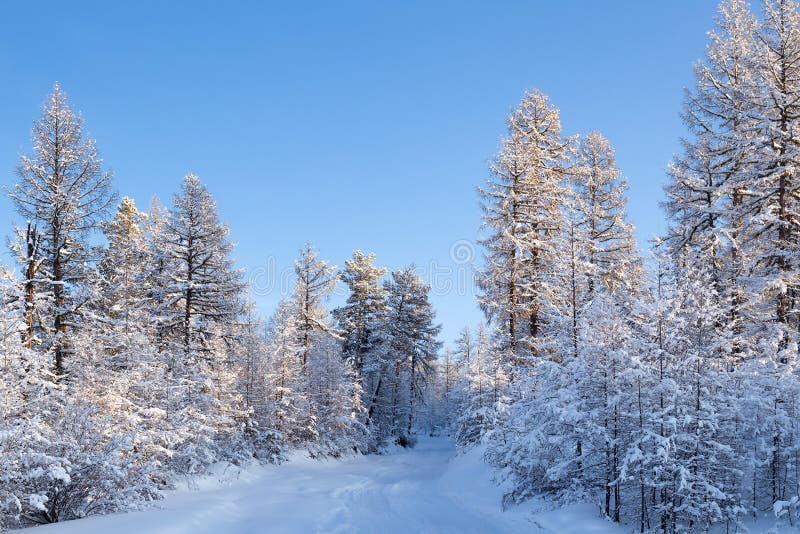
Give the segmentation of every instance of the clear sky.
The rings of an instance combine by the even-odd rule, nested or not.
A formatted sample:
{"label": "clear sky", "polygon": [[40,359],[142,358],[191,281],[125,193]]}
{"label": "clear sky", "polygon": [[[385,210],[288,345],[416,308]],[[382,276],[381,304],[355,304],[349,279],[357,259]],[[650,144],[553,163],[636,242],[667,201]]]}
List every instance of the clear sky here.
{"label": "clear sky", "polygon": [[[614,144],[620,166],[630,182],[630,216],[642,245],[664,227],[660,204],[666,167],[683,132],[679,114],[684,88],[693,84],[691,66],[703,53],[717,2],[705,0],[641,1],[478,1],[161,2],[28,2],[17,0],[0,5],[0,184],[12,185],[19,152],[29,150],[30,126],[56,79],[82,114],[120,191],[146,209],[153,194],[168,202],[186,172],[196,172],[217,198],[222,219],[230,224],[237,257],[256,285],[255,298],[266,316],[279,298],[283,276],[305,241],[315,242],[323,256],[339,266],[357,248],[377,253],[378,263],[393,269],[414,262],[434,284],[433,299],[447,341],[463,326],[480,320],[466,264],[481,218],[475,187],[487,179],[487,162],[497,151],[506,116],[527,88],[540,87],[561,110],[565,134],[600,129]],[[6,198],[0,199],[0,234],[8,234],[18,219]]]}

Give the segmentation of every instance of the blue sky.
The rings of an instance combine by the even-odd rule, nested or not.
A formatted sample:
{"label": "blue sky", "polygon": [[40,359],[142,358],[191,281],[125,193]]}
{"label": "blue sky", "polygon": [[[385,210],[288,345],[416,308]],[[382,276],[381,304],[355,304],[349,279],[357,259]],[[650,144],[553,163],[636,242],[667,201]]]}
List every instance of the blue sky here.
{"label": "blue sky", "polygon": [[[186,172],[196,172],[217,198],[222,219],[230,224],[238,258],[258,287],[255,298],[265,315],[279,298],[281,276],[307,240],[316,244],[323,256],[339,266],[357,248],[377,253],[379,264],[395,268],[414,262],[428,275],[437,272],[433,298],[447,341],[463,326],[481,320],[468,283],[468,266],[450,258],[475,239],[481,216],[475,188],[487,179],[487,161],[497,151],[506,116],[527,88],[540,87],[561,110],[565,134],[600,129],[615,145],[619,165],[630,181],[630,216],[641,244],[664,228],[659,204],[666,167],[683,132],[679,115],[683,89],[692,84],[691,64],[702,56],[717,4],[713,1],[627,2],[556,1],[548,2],[395,1],[343,2],[73,2],[3,2],[0,11],[0,184],[12,185],[19,152],[29,150],[29,129],[54,81],[59,80],[75,108],[81,111],[119,190],[145,208],[154,194],[168,202]],[[7,234],[18,219],[6,198],[0,199],[0,233]]]}

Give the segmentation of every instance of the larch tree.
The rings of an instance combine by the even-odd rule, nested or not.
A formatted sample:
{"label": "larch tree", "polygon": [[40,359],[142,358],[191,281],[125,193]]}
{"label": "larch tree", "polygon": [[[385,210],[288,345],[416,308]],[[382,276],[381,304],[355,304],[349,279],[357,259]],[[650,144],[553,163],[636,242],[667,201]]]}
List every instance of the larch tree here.
{"label": "larch tree", "polygon": [[477,273],[478,284],[482,292],[479,298],[479,303],[490,321],[496,324],[502,347],[511,355],[517,354],[518,326],[522,313],[520,297],[520,287],[522,278],[520,253],[516,237],[525,225],[525,218],[522,203],[526,189],[523,182],[524,171],[523,146],[519,136],[512,135],[503,140],[501,151],[489,167],[493,177],[484,188],[479,189],[483,204],[483,229],[489,234],[480,242],[484,248],[485,268]]}
{"label": "larch tree", "polygon": [[188,174],[183,180],[180,193],[174,196],[174,204],[163,229],[173,269],[169,272],[170,286],[165,290],[173,312],[168,324],[177,335],[175,340],[185,357],[197,358],[210,351],[212,338],[221,334],[214,327],[236,319],[242,308],[242,291],[241,272],[235,268],[232,256],[233,244],[228,240],[229,228],[219,221],[215,200],[195,174]]}
{"label": "larch tree", "polygon": [[435,315],[428,298],[429,287],[419,276],[413,267],[393,271],[391,279],[386,284],[388,310],[385,324],[387,349],[391,363],[389,371],[393,387],[393,427],[400,438],[410,439],[413,433],[415,410],[422,399],[433,370],[432,364],[436,360],[441,344],[437,339],[442,327],[434,323]]}
{"label": "larch tree", "polygon": [[154,327],[154,342],[159,352],[164,354],[170,362],[172,358],[168,356],[170,339],[172,332],[172,324],[174,320],[175,302],[170,293],[172,286],[171,274],[176,271],[178,259],[174,257],[170,244],[171,237],[167,230],[170,215],[168,210],[157,197],[153,197],[144,225],[145,240],[149,253],[148,257],[149,262],[145,268],[147,272],[145,285],[147,296],[146,301],[148,312]]}
{"label": "larch tree", "polygon": [[375,255],[372,253],[366,254],[357,249],[350,259],[346,260],[341,279],[347,286],[350,292],[345,305],[333,311],[333,315],[337,319],[342,336],[344,353],[353,360],[356,369],[362,373],[365,363],[365,358],[376,343],[375,333],[386,310],[384,289],[380,283],[381,278],[388,272],[385,268],[374,266]]}
{"label": "larch tree", "polygon": [[[380,281],[387,272],[385,268],[373,266],[375,254],[366,254],[357,249],[351,258],[345,261],[345,267],[341,274],[341,279],[347,286],[350,292],[344,305],[333,311],[343,343],[343,352],[353,368],[353,378],[362,395],[371,395],[377,384],[380,367],[378,363],[380,344],[380,330],[386,311],[386,292]],[[364,398],[365,404],[370,399]]]}
{"label": "larch tree", "polygon": [[548,335],[549,300],[558,288],[552,277],[552,263],[556,255],[552,238],[562,230],[561,200],[564,181],[568,171],[568,157],[571,142],[562,139],[559,112],[540,91],[525,93],[519,105],[507,119],[508,134],[495,161],[490,168],[494,178],[480,191],[484,208],[483,229],[486,236],[480,241],[485,250],[486,266],[478,275],[478,284],[482,291],[479,301],[488,319],[494,323],[508,358],[518,366],[529,366],[533,357],[545,355]]}
{"label": "larch tree", "polygon": [[800,15],[797,4],[790,0],[777,0],[765,2],[763,23],[758,32],[758,37],[763,46],[760,50],[760,70],[759,83],[764,89],[755,94],[754,110],[759,119],[756,129],[760,134],[755,150],[760,159],[753,169],[754,179],[750,184],[751,199],[747,203],[750,208],[750,215],[745,222],[747,234],[742,238],[749,243],[750,276],[757,278],[760,287],[753,288],[752,295],[765,299],[763,307],[768,319],[773,319],[781,337],[777,357],[783,364],[797,358],[796,335],[800,315],[797,308],[798,283],[797,279],[798,235],[800,231],[800,218],[798,214],[798,199],[800,195],[800,180],[796,177],[800,171],[800,142],[794,132],[800,115]]}
{"label": "larch tree", "polygon": [[323,304],[338,283],[339,279],[336,267],[329,265],[327,261],[320,260],[317,252],[311,244],[307,244],[303,250],[301,256],[295,263],[295,271],[296,277],[293,303],[297,306],[298,333],[300,344],[302,348],[299,357],[306,374],[309,354],[312,346],[314,332],[332,333],[333,329],[328,317],[328,313]]}
{"label": "larch tree", "polygon": [[164,270],[154,279],[165,283],[157,291],[157,297],[162,299],[156,307],[158,326],[163,338],[160,342],[166,363],[166,390],[169,395],[165,400],[167,419],[161,424],[171,429],[165,449],[171,450],[170,468],[187,472],[200,472],[223,455],[239,453],[234,450],[242,442],[236,438],[240,422],[242,401],[236,387],[237,364],[230,351],[236,344],[243,305],[243,285],[240,271],[235,269],[228,226],[219,221],[215,200],[196,175],[189,174],[183,180],[179,194],[175,195],[166,220],[159,227],[161,234],[153,240],[164,247],[166,254],[154,256],[154,265]]}
{"label": "larch tree", "polygon": [[[88,296],[81,286],[86,280],[89,251],[88,237],[114,202],[110,173],[102,170],[102,163],[93,140],[86,137],[83,131],[83,120],[68,104],[65,94],[56,84],[32,130],[33,155],[21,157],[17,170],[20,181],[7,191],[21,215],[34,223],[26,238],[26,247],[31,245],[43,259],[28,290],[38,285],[38,290],[47,294],[51,302],[48,308],[35,311],[42,316],[44,333],[43,348],[52,351],[55,375],[63,376],[67,373],[65,359],[71,352],[68,335],[77,326],[75,314],[88,301]],[[28,268],[36,264],[36,260],[28,263]]]}
{"label": "larch tree", "polygon": [[288,299],[280,302],[268,325],[267,346],[267,370],[266,381],[272,398],[269,425],[281,434],[283,442],[291,446],[297,446],[317,439],[316,421],[308,394],[309,386],[308,379],[303,369],[300,357],[303,347],[299,342],[300,337],[296,310],[298,305]]}
{"label": "larch tree", "polygon": [[462,447],[481,442],[488,432],[495,430],[501,417],[497,412],[501,399],[505,397],[508,378],[506,370],[508,362],[503,361],[501,352],[494,349],[490,341],[490,337],[484,324],[480,322],[471,341],[471,354],[468,366],[463,364],[463,397],[457,421],[456,440]]}
{"label": "larch tree", "polygon": [[150,320],[148,305],[148,268],[151,264],[150,252],[145,233],[146,215],[140,212],[132,199],[124,196],[113,219],[100,225],[108,243],[99,264],[99,294],[96,306],[103,315],[107,326],[106,330],[113,334],[109,340],[109,350],[113,353],[129,347],[135,332],[141,332],[149,326]]}
{"label": "larch tree", "polygon": [[[46,293],[38,290],[38,282],[37,278],[45,260],[40,253],[40,238],[36,225],[28,221],[24,230],[19,227],[15,228],[16,238],[9,243],[9,249],[17,262],[23,275],[22,279],[11,284],[15,289],[13,297],[8,297],[13,301],[23,303],[19,311],[23,319],[24,328],[20,332],[23,344],[28,350],[41,343],[43,336],[42,332],[48,327],[42,323],[44,319],[40,311],[47,307],[48,299]],[[9,280],[13,280],[13,277],[9,276]]]}
{"label": "larch tree", "polygon": [[641,285],[642,270],[634,242],[633,227],[626,220],[627,196],[627,182],[617,167],[614,151],[609,141],[598,132],[593,131],[581,139],[570,178],[579,218],[579,225],[585,234],[584,249],[581,253],[590,270],[587,274],[585,291],[588,295],[601,284],[613,291],[630,291],[631,286]]}
{"label": "larch tree", "polygon": [[753,100],[758,91],[759,63],[758,22],[743,0],[727,0],[721,4],[716,19],[716,29],[709,33],[710,42],[704,59],[695,66],[696,87],[686,91],[682,116],[690,134],[682,140],[683,153],[674,159],[669,170],[670,181],[665,189],[667,199],[664,205],[671,224],[664,241],[674,258],[682,257],[689,261],[705,262],[712,266],[712,278],[721,306],[728,310],[728,320],[737,330],[737,338],[732,346],[729,365],[733,366],[747,356],[749,343],[743,335],[744,316],[749,315],[743,285],[750,253],[744,229],[748,218],[757,204],[752,187],[753,172],[758,152],[753,142],[759,137],[757,115],[753,113]]}

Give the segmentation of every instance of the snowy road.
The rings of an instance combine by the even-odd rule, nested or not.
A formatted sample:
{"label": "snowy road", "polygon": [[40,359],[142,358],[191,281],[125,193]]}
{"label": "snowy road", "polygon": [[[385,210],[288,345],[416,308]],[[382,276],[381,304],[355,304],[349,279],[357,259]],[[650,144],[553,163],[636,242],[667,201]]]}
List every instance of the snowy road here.
{"label": "snowy road", "polygon": [[280,466],[270,466],[243,473],[240,479],[221,487],[217,484],[202,490],[176,492],[160,503],[159,509],[113,516],[97,517],[34,529],[36,534],[108,533],[112,534],[155,533],[159,534],[242,533],[460,533],[507,533],[543,531],[558,532],[602,532],[608,524],[594,519],[585,523],[572,516],[567,530],[562,518],[552,517],[557,525],[542,525],[547,518],[536,517],[536,523],[531,522],[530,515],[521,510],[500,512],[500,491],[489,480],[489,469],[476,457],[454,457],[453,445],[448,440],[425,438],[414,449],[381,456],[371,456],[342,461],[320,462],[301,458]]}

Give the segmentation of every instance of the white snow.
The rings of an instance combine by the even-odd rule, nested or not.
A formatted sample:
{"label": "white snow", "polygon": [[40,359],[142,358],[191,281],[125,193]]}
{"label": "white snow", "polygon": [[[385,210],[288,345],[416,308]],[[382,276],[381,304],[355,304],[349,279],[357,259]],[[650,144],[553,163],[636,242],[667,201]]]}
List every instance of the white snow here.
{"label": "white snow", "polygon": [[386,455],[324,461],[295,457],[288,464],[247,469],[227,483],[201,481],[196,491],[182,490],[169,495],[157,509],[109,516],[99,516],[36,528],[35,534],[91,534],[95,533],[136,534],[145,532],[157,534],[246,533],[421,533],[529,533],[533,532],[584,533],[627,532],[624,528],[601,520],[597,510],[590,506],[576,505],[545,513],[532,514],[530,508],[522,507],[501,511],[501,490],[491,480],[491,470],[482,460],[479,449],[457,456],[453,445],[448,439],[423,437],[414,449],[393,451]]}

